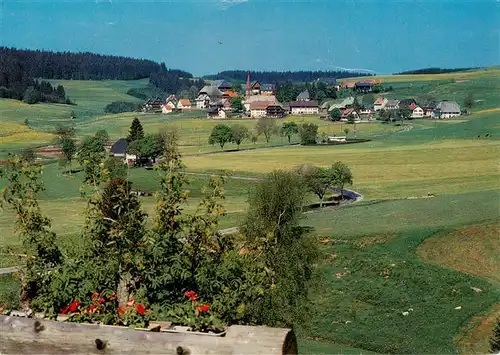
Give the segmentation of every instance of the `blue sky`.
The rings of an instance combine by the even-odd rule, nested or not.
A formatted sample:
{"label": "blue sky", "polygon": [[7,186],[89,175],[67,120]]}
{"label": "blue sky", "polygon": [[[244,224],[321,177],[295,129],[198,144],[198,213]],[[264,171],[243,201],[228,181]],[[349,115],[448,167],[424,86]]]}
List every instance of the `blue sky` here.
{"label": "blue sky", "polygon": [[168,67],[184,69],[198,75],[213,73],[228,69],[279,70],[332,70],[340,68],[367,69],[380,73],[389,73],[432,66],[449,67],[487,66],[500,64],[500,0],[439,1],[315,0],[286,1],[282,0],[216,0],[140,1],[108,0],[54,1],[0,0],[0,45],[23,48],[80,51],[87,51],[152,59],[165,62]]}

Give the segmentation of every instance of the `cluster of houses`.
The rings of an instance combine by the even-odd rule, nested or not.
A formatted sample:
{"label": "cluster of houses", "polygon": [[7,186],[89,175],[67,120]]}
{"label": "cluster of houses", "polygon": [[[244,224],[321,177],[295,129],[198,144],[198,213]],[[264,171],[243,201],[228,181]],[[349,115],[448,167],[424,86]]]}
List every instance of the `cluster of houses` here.
{"label": "cluster of houses", "polygon": [[159,98],[149,99],[143,104],[142,108],[143,112],[153,112],[158,113],[160,112],[166,114],[173,112],[179,112],[188,111],[193,108],[192,104],[190,100],[185,98],[178,100],[175,95],[171,95],[164,100]]}
{"label": "cluster of houses", "polygon": [[355,98],[351,96],[344,99],[341,103],[331,104],[327,102],[321,106],[322,111],[329,114],[335,109],[339,109],[341,113],[340,121],[348,121],[349,117],[353,117],[355,121],[372,120],[375,114],[380,113],[382,110],[396,112],[401,109],[407,109],[411,112],[409,118],[432,118],[436,119],[457,117],[461,115],[461,110],[460,106],[457,102],[444,100],[436,104],[430,103],[419,105],[415,99],[404,99],[400,100],[381,97],[377,98],[373,104],[369,105],[354,105]]}
{"label": "cluster of houses", "polygon": [[[324,102],[321,106],[316,100],[311,100],[309,92],[305,90],[298,95],[295,101],[287,103],[280,103],[275,96],[276,88],[274,84],[262,83],[258,81],[251,81],[248,73],[245,94],[242,103],[246,116],[253,118],[267,117],[274,118],[281,118],[288,114],[297,115],[313,115],[322,114],[325,118],[330,116],[333,109],[339,109],[341,113],[340,121],[348,121],[351,116],[355,121],[372,120],[376,114],[383,110],[395,112],[400,109],[405,108],[411,111],[410,118],[421,118],[425,117],[440,118],[449,118],[461,115],[460,106],[454,101],[442,101],[437,104],[431,104],[419,105],[416,100],[412,99],[397,100],[380,97],[371,105],[357,105],[353,96],[345,98],[341,103]],[[178,100],[173,94],[164,101],[158,98],[147,100],[143,106],[143,112],[159,112],[166,113],[188,111],[193,109],[206,110],[207,118],[224,119],[233,111],[231,100],[240,97],[233,86],[225,80],[216,80],[204,86],[199,92],[194,102],[184,98]],[[344,81],[339,85],[333,78],[336,89],[350,89],[357,93],[363,94],[372,92],[374,87],[381,84],[381,81],[371,80],[354,82]]]}

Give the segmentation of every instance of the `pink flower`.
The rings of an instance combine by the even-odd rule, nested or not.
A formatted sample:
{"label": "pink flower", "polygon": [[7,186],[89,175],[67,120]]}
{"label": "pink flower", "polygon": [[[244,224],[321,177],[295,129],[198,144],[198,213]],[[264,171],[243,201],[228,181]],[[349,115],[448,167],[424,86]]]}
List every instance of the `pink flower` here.
{"label": "pink flower", "polygon": [[101,304],[105,302],[105,298],[102,298],[102,297],[98,299],[98,303]]}

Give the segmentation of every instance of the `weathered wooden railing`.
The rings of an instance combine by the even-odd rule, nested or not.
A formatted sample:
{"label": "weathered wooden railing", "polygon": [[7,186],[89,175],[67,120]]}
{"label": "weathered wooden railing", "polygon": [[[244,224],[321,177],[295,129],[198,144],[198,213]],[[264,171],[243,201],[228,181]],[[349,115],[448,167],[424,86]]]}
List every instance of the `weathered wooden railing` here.
{"label": "weathered wooden railing", "polygon": [[211,354],[226,355],[233,354],[259,354],[274,355],[297,354],[297,348],[296,337],[292,330],[277,328],[245,326],[229,326],[224,336],[208,335],[186,332],[135,330],[124,327],[120,327],[50,321],[42,319],[26,318],[0,315],[0,354],[156,354],[176,354],[180,355]]}

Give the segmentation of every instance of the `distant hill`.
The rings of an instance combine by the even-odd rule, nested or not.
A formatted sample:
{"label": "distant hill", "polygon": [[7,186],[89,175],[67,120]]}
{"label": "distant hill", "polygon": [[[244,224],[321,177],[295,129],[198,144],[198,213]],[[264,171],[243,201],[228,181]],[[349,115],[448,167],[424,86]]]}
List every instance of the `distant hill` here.
{"label": "distant hill", "polygon": [[[371,76],[371,74],[349,71],[286,71],[282,72],[276,71],[250,71],[251,80],[257,80],[264,83],[283,83],[287,82],[302,83],[311,82],[317,79],[324,78],[337,78],[335,79],[366,76]],[[231,70],[227,71],[223,71],[213,75],[207,75],[203,77],[203,79],[210,80],[221,80],[245,82],[247,78],[247,71],[243,70]]]}
{"label": "distant hill", "polygon": [[185,71],[174,69],[167,69],[165,63],[158,63],[151,60],[130,58],[121,56],[104,55],[86,52],[57,52],[41,50],[29,50],[4,47],[0,47],[0,97],[19,99],[23,99],[28,91],[39,91],[36,87],[36,78],[41,78],[55,80],[133,80],[149,78],[151,83],[163,91],[170,93],[177,93],[183,90],[187,90],[193,86],[199,89],[204,83],[200,80],[192,82],[193,75]]}
{"label": "distant hill", "polygon": [[437,74],[450,73],[467,71],[471,70],[478,69],[477,67],[461,68],[456,68],[448,69],[444,68],[430,67],[432,68],[428,68],[413,70],[396,73],[393,75],[417,74]]}

